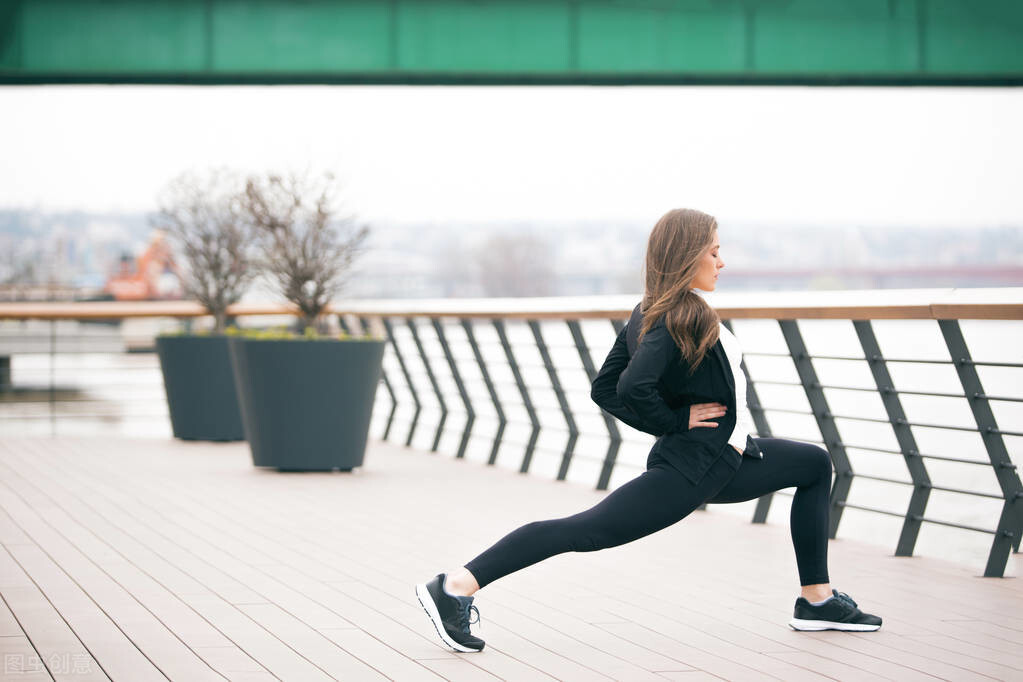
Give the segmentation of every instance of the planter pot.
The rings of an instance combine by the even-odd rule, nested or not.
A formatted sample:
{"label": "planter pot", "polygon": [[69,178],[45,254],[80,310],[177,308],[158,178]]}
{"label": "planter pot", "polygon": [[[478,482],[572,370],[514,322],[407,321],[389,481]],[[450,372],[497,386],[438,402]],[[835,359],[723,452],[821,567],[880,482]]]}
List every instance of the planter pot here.
{"label": "planter pot", "polygon": [[254,465],[292,471],[350,470],[363,462],[373,404],[381,375],[384,342],[375,340],[342,341],[330,340],[264,340],[232,337],[229,345],[244,430],[251,449]]}
{"label": "planter pot", "polygon": [[157,338],[156,342],[174,437],[186,440],[234,441],[244,439],[244,434],[238,404],[228,346],[228,338],[223,336],[172,336]]}

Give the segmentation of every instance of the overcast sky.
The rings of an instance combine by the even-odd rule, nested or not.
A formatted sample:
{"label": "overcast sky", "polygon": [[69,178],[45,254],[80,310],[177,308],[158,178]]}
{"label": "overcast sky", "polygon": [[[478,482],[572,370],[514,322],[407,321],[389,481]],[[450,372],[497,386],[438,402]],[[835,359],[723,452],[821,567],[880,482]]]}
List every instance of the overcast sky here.
{"label": "overcast sky", "polygon": [[347,183],[350,208],[365,219],[414,221],[615,219],[649,224],[670,207],[691,205],[726,220],[786,223],[953,225],[1023,225],[1023,89],[696,87],[334,87],[6,86],[0,89],[0,208],[149,210],[159,187],[179,171],[226,164],[246,170],[331,168]]}

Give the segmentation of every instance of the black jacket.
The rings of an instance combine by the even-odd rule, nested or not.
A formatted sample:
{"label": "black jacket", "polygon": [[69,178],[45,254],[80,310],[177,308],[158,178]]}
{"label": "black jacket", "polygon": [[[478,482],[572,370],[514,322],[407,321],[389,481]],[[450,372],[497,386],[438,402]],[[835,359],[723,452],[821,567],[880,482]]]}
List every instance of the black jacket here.
{"label": "black jacket", "polygon": [[[658,437],[650,453],[656,452],[695,485],[714,462],[723,455],[732,458],[736,468],[742,456],[727,442],[735,427],[737,411],[734,380],[729,362],[720,340],[716,342],[691,375],[662,318],[638,341],[638,334],[642,324],[642,314],[637,304],[626,326],[622,330],[592,384],[591,397],[602,408],[630,426]],[[689,405],[706,402],[720,402],[727,406],[726,415],[712,420],[719,424],[716,428],[705,427],[689,428]],[[763,457],[753,439],[747,436],[745,456]]]}

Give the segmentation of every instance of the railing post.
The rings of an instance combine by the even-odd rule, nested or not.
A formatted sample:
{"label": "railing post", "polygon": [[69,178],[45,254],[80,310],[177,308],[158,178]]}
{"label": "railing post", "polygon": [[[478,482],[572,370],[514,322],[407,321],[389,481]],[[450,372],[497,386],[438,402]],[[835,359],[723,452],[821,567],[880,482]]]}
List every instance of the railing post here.
{"label": "railing post", "polygon": [[871,324],[870,320],[854,320],[853,324],[885,408],[914,486],[895,554],[899,556],[912,556],[922,523],[931,489],[931,482],[924,462],[919,455],[919,450],[888,369]]}
{"label": "railing post", "polygon": [[514,356],[511,344],[508,339],[503,319],[493,317],[492,322],[498,334],[507,360],[509,364],[532,426],[531,434],[525,449],[522,463],[520,467],[520,473],[527,473],[529,468],[540,429],[540,424],[526,386]]}
{"label": "railing post", "polygon": [[381,317],[384,326],[399,363],[402,373],[405,378],[412,396],[415,408],[407,436],[405,445],[410,447],[421,410],[421,404],[415,387],[395,337],[390,319],[386,317]]}
{"label": "railing post", "polygon": [[[762,407],[752,379],[744,360],[740,363],[746,382],[746,396],[747,406],[753,419],[759,437],[770,438],[772,433],[767,420],[765,411]],[[757,499],[752,522],[756,523],[766,523],[767,518],[774,493],[768,493]],[[730,332],[734,332],[731,320],[723,320],[723,324]]]}
{"label": "railing post", "polygon": [[539,351],[568,428],[569,434],[557,476],[557,480],[565,480],[567,475],[575,445],[579,435],[577,426],[547,347],[543,339],[539,321],[535,320],[528,320],[528,324],[533,334],[536,345]]}
{"label": "railing post", "polygon": [[343,314],[337,315],[339,325],[343,333],[350,335],[352,335],[351,329],[345,319]]}
{"label": "railing post", "polygon": [[13,389],[13,384],[11,366],[11,357],[0,355],[0,393],[12,391]]}
{"label": "railing post", "polygon": [[55,437],[57,429],[56,408],[56,384],[55,380],[56,370],[55,366],[56,350],[57,327],[56,326],[58,321],[55,319],[50,321],[49,356],[49,403],[51,423],[51,437]]}
{"label": "railing post", "polygon": [[412,317],[407,317],[406,322],[425,368],[430,383],[439,403],[441,414],[434,437],[430,452],[436,452],[438,448],[439,443],[448,412],[445,400],[437,382],[430,363],[418,334],[416,326]]}
{"label": "railing post", "polygon": [[[604,410],[600,410],[609,436],[610,442],[603,462],[596,489],[601,490],[607,490],[622,440],[615,418]],[[598,371],[595,366],[583,335],[579,321],[571,319],[566,321],[571,333],[589,381],[592,383],[596,376]]]}
{"label": "railing post", "polygon": [[[385,370],[381,367],[381,377],[387,391],[392,404],[389,412],[382,439],[387,440],[390,432],[398,403],[395,393]],[[359,320],[364,335],[370,335],[370,324],[368,318],[360,317]],[[344,320],[343,316],[339,316],[339,322],[344,330],[349,334],[349,329],[347,324]]]}
{"label": "railing post", "polygon": [[1023,494],[1023,486],[1006,448],[960,328],[958,320],[946,319],[938,322],[967,399],[1004,498],[1004,503],[985,570],[984,577],[1003,577],[1009,553],[1015,547],[1018,552],[1020,536],[1023,529],[1023,503],[1019,502]]}
{"label": "railing post", "polygon": [[798,327],[796,320],[778,320],[779,324],[820,431],[835,468],[835,478],[831,492],[829,537],[835,537],[853,477],[853,471],[836,425]]}
{"label": "railing post", "polygon": [[495,465],[501,441],[508,421],[498,395],[475,337],[471,320],[467,318],[461,318],[460,322],[465,331],[469,343],[475,357],[485,384],[498,417],[498,428],[495,434],[488,460],[489,465]]}
{"label": "railing post", "polygon": [[463,458],[465,453],[475,419],[475,415],[470,398],[466,390],[455,360],[448,344],[446,338],[440,318],[432,317],[431,322],[443,350],[461,399],[465,407],[467,415],[465,425],[456,456],[456,458]]}

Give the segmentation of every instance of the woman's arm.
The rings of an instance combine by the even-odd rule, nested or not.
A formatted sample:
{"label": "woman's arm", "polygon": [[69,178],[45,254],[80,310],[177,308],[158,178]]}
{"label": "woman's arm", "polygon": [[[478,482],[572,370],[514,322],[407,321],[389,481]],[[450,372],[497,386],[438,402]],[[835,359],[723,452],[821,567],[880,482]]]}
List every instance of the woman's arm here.
{"label": "woman's arm", "polygon": [[[654,330],[646,334],[631,362],[625,339],[627,327],[622,329],[592,384],[591,397],[596,404],[626,424],[638,430],[660,437],[666,433],[689,430],[689,405],[672,411],[656,392],[657,381],[670,360],[664,362],[654,381],[654,392],[658,406],[650,411],[648,403],[635,401],[632,393],[621,390],[627,374],[630,382],[650,371],[649,362],[638,372],[634,371],[633,364],[649,342],[650,335]],[[640,361],[650,361],[652,354],[646,351]],[[674,346],[669,334],[667,340]],[[657,347],[660,354],[665,349]]]}
{"label": "woman's arm", "polygon": [[666,326],[662,322],[654,325],[643,337],[627,365],[619,377],[617,385],[617,395],[622,402],[642,419],[664,433],[688,431],[689,425],[689,407],[679,411],[672,410],[663,399],[657,389],[660,379],[672,362],[678,362],[680,353]]}

